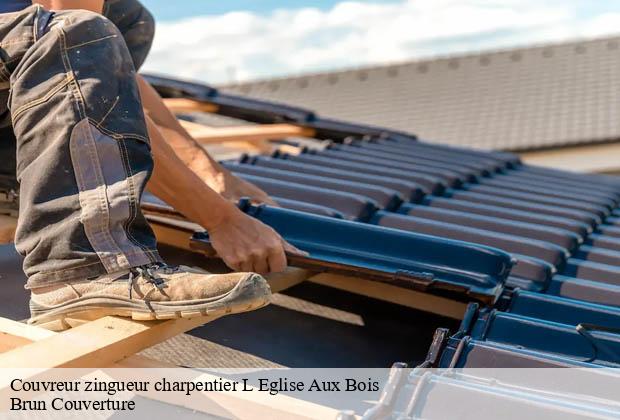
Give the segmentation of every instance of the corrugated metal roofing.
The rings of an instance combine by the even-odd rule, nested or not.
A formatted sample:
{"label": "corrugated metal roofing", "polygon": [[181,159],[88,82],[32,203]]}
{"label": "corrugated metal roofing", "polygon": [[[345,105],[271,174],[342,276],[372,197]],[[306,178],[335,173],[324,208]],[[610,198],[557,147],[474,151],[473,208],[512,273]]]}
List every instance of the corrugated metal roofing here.
{"label": "corrugated metal roofing", "polygon": [[620,140],[620,52],[620,37],[598,39],[417,61],[393,65],[236,84],[222,87],[224,91],[270,100],[275,100],[311,108],[324,115],[406,131],[433,142],[473,147],[514,151]]}

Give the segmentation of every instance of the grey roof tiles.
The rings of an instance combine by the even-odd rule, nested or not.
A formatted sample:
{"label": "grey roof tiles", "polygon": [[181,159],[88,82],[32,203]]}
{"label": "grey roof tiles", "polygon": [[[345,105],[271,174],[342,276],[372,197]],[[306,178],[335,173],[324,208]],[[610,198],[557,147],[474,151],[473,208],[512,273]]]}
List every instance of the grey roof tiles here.
{"label": "grey roof tiles", "polygon": [[620,37],[608,38],[442,58],[369,68],[236,84],[222,87],[226,91],[305,107],[331,117],[407,131],[434,142],[483,148],[517,151],[587,143],[605,142],[620,139]]}

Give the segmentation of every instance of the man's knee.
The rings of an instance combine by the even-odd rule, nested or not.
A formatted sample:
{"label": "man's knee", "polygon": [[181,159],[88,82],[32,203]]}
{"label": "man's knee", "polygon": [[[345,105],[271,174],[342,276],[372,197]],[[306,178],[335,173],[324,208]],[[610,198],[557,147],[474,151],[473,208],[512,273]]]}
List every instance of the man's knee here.
{"label": "man's knee", "polygon": [[148,54],[154,39],[155,29],[155,20],[152,14],[137,0],[107,0],[104,9],[104,15],[116,25],[122,34],[132,57],[136,70],[142,65]]}
{"label": "man's knee", "polygon": [[136,69],[140,68],[144,62],[151,48],[153,42],[155,31],[155,20],[151,13],[145,8],[141,9],[140,19],[133,25],[131,30],[123,34],[133,60]]}
{"label": "man's knee", "polygon": [[61,12],[59,17],[63,21],[61,26],[66,38],[64,47],[68,50],[72,50],[100,43],[106,44],[122,42],[122,35],[116,26],[108,19],[100,14],[85,10],[69,10],[71,11]]}
{"label": "man's knee", "polygon": [[68,12],[61,30],[67,40],[62,40],[66,74],[72,74],[79,89],[74,89],[74,93],[77,98],[76,106],[82,117],[87,117],[96,124],[98,128],[108,133],[123,133],[146,138],[146,130],[141,117],[142,109],[138,90],[135,80],[135,70],[132,58],[121,33],[114,23],[100,14],[81,10]]}
{"label": "man's knee", "polygon": [[[11,76],[11,96],[9,100],[12,122],[18,136],[36,125],[40,118],[46,117],[45,110],[60,106],[66,106],[66,100],[72,99],[76,109],[82,116],[86,115],[96,121],[101,121],[123,91],[133,99],[138,97],[133,79],[135,71],[131,57],[120,32],[110,20],[97,13],[83,10],[65,10],[56,12],[45,29],[45,33],[30,47]],[[69,113],[72,108],[66,108]]]}
{"label": "man's knee", "polygon": [[84,10],[73,10],[67,12],[67,16],[61,16],[65,21],[62,25],[63,38],[62,43],[65,57],[70,65],[73,71],[88,68],[93,77],[103,80],[111,80],[115,78],[127,76],[135,71],[130,53],[121,33],[114,23],[100,14]]}

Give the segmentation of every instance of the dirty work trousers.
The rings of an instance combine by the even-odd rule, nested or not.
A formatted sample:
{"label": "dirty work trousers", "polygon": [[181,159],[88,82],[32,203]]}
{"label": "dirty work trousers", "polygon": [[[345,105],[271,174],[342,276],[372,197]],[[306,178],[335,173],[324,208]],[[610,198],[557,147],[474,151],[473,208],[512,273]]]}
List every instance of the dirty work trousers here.
{"label": "dirty work trousers", "polygon": [[[148,54],[153,33],[153,17],[135,0],[106,0],[103,15],[81,10],[49,12],[37,4],[16,13],[0,14],[0,125],[2,132],[0,139],[0,174],[13,166],[19,185],[20,212],[15,241],[17,250],[25,256],[24,270],[29,278],[26,287],[30,288],[96,277],[107,272],[116,272],[159,261],[154,235],[139,208],[140,199],[153,167],[149,141],[134,73]],[[4,152],[13,147],[13,154]]]}

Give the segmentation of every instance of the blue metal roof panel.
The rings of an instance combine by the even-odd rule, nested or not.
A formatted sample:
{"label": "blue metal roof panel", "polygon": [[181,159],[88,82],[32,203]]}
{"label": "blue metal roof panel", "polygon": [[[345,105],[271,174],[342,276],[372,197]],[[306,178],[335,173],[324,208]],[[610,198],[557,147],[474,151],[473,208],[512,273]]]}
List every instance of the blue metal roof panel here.
{"label": "blue metal roof panel", "polygon": [[465,182],[476,182],[477,178],[471,171],[461,169],[452,165],[442,165],[420,160],[416,162],[403,162],[382,158],[378,156],[368,156],[334,150],[328,150],[320,152],[315,151],[311,153],[320,157],[334,158],[343,161],[348,161],[361,164],[369,164],[375,167],[382,167],[389,169],[403,170],[411,173],[419,172],[438,177],[445,178],[447,183],[452,187],[461,185]]}
{"label": "blue metal roof panel", "polygon": [[342,161],[343,160],[305,154],[307,155],[290,156],[286,156],[287,159],[292,161],[330,167],[349,171],[355,173],[369,174],[381,176],[386,176],[413,182],[417,183],[428,189],[431,193],[440,194],[445,190],[447,186],[454,186],[461,183],[458,177],[453,174],[440,177],[435,176],[423,171],[414,171],[373,166],[374,165]]}
{"label": "blue metal roof panel", "polygon": [[304,201],[332,208],[345,215],[346,218],[362,221],[367,221],[378,207],[378,203],[367,196],[307,185],[241,173],[232,172],[235,174],[259,187],[269,194],[285,198],[291,200]]}
{"label": "blue metal roof panel", "polygon": [[272,199],[276,201],[279,205],[290,209],[328,217],[332,217],[341,219],[345,218],[344,214],[343,214],[332,208],[315,204],[299,201],[287,199],[275,196],[271,196]]}
{"label": "blue metal roof panel", "polygon": [[605,225],[599,225],[596,230],[596,232],[608,237],[611,237],[620,239],[620,227]]}
{"label": "blue metal roof panel", "polygon": [[369,184],[308,174],[304,174],[254,165],[245,165],[237,163],[224,162],[223,166],[232,171],[237,173],[251,175],[283,181],[311,186],[362,195],[370,198],[376,201],[379,207],[389,210],[395,210],[402,204],[404,197],[397,191],[380,186]]}
{"label": "blue metal roof panel", "polygon": [[620,285],[620,266],[609,265],[596,262],[580,260],[575,258],[570,258],[567,262],[565,269],[562,272],[564,275],[616,285]]}
{"label": "blue metal roof panel", "polygon": [[424,153],[412,155],[403,154],[393,150],[382,147],[374,148],[369,147],[373,143],[355,141],[347,144],[332,143],[328,147],[329,150],[335,150],[343,152],[365,156],[376,157],[384,159],[388,159],[396,162],[433,164],[439,167],[446,167],[449,169],[455,167],[470,171],[467,172],[477,177],[488,176],[495,172],[494,168],[489,168],[492,162],[465,161],[457,161],[450,156],[437,155],[428,153]]}
{"label": "blue metal roof panel", "polygon": [[595,324],[607,327],[618,327],[620,324],[620,308],[556,296],[519,290],[515,290],[510,296],[506,311],[528,317],[548,320],[570,325],[576,326],[581,323],[586,323]]}
{"label": "blue metal roof panel", "polygon": [[493,310],[479,314],[477,321],[473,324],[470,332],[473,339],[507,345],[525,348],[577,359],[579,361],[618,366],[620,362],[620,335],[607,333],[603,331],[592,330],[591,334],[584,335],[574,326],[561,323]]}
{"label": "blue metal roof panel", "polygon": [[421,205],[410,204],[406,206],[406,215],[460,225],[507,234],[530,238],[553,243],[572,252],[577,249],[582,240],[580,236],[568,230],[559,228],[532,223],[521,222],[498,217],[479,215],[478,214]]}
{"label": "blue metal roof panel", "polygon": [[562,368],[579,367],[592,368],[596,365],[553,354],[545,354],[538,351],[474,340],[470,337],[450,338],[437,367],[444,368],[452,367],[457,368]]}
{"label": "blue metal roof panel", "polygon": [[428,156],[428,154],[413,156],[404,156],[400,154],[383,150],[371,150],[365,147],[361,147],[358,145],[345,145],[336,143],[332,143],[327,148],[328,151],[336,151],[340,153],[333,156],[340,156],[344,154],[358,156],[368,158],[376,158],[393,162],[414,165],[418,164],[443,169],[449,171],[457,171],[467,179],[475,181],[477,178],[490,175],[489,166],[480,164],[459,162],[446,158]]}
{"label": "blue metal roof panel", "polygon": [[[285,209],[262,206],[257,207],[249,206],[244,211],[280,232],[286,240],[296,246],[309,252],[314,262],[342,265],[341,270],[347,271],[342,267],[355,267],[372,271],[376,277],[386,280],[413,272],[411,285],[430,291],[446,289],[459,290],[469,296],[489,302],[496,299],[510,270],[512,259],[508,254],[485,246],[472,244],[348,221],[312,215]],[[207,236],[195,236],[195,242],[208,241]],[[422,278],[416,281],[416,273]]]}
{"label": "blue metal roof panel", "polygon": [[617,307],[620,300],[620,286],[606,283],[561,275],[556,275],[551,280],[545,293],[558,296]]}
{"label": "blue metal roof panel", "polygon": [[[467,201],[463,201],[439,197],[435,197],[427,196],[422,203],[431,207],[457,210],[462,212],[511,220],[528,223],[565,229],[578,235],[583,238],[587,237],[588,231],[592,229],[588,224],[564,217],[559,217],[522,210],[518,210]],[[406,205],[402,205],[398,212],[408,212],[410,207]]]}
{"label": "blue metal roof panel", "polygon": [[441,222],[422,218],[380,211],[373,216],[371,222],[383,226],[441,237],[481,244],[505,250],[512,253],[538,258],[556,266],[561,266],[565,263],[568,252],[565,248],[547,242],[481,229],[450,223]]}
{"label": "blue metal roof panel", "polygon": [[611,250],[604,248],[594,247],[587,245],[582,245],[573,255],[574,258],[604,264],[615,266],[617,267],[620,266],[620,251]]}
{"label": "blue metal roof panel", "polygon": [[395,190],[402,194],[407,201],[418,202],[428,193],[427,189],[419,184],[411,181],[407,181],[397,178],[357,173],[318,165],[307,164],[280,159],[276,159],[267,157],[258,157],[246,160],[245,163],[250,163],[256,166],[265,167],[288,171],[292,173],[301,174],[318,175],[334,179],[365,183]]}
{"label": "blue metal roof panel", "polygon": [[490,195],[496,197],[501,197],[511,199],[521,200],[534,203],[553,206],[568,209],[572,209],[595,214],[602,219],[609,215],[611,208],[603,205],[595,204],[590,201],[586,201],[582,199],[568,198],[551,197],[538,193],[517,191],[503,187],[496,187],[487,185],[475,184],[469,184],[463,187],[465,190],[480,194]]}

